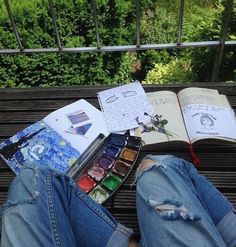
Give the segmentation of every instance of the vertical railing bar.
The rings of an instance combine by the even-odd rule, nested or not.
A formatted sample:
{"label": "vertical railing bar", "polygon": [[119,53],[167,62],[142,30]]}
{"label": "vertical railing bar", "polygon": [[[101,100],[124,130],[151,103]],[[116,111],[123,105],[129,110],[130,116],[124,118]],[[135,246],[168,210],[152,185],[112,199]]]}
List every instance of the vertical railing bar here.
{"label": "vertical railing bar", "polygon": [[54,9],[52,0],[48,0],[49,4],[49,6],[53,22],[53,24],[56,35],[57,42],[59,50],[62,50],[62,47],[59,33],[56,22],[56,16],[55,11]]}
{"label": "vertical railing bar", "polygon": [[217,81],[219,76],[220,67],[221,67],[222,60],[224,49],[226,38],[228,33],[229,25],[233,7],[233,0],[227,0],[223,14],[222,21],[222,25],[221,29],[220,38],[219,43],[220,41],[220,46],[217,48],[215,60],[213,69],[212,73],[211,82]]}
{"label": "vertical railing bar", "polygon": [[177,45],[180,45],[182,41],[182,32],[183,24],[184,8],[184,0],[180,0],[180,11],[178,25],[178,30],[177,41]]}
{"label": "vertical railing bar", "polygon": [[92,0],[93,16],[95,27],[96,35],[97,47],[98,49],[101,48],[100,40],[99,29],[97,15],[97,9],[96,0]]}
{"label": "vertical railing bar", "polygon": [[4,0],[6,8],[8,13],[9,19],[10,19],[14,34],[19,46],[20,50],[23,50],[23,47],[18,33],[16,25],[14,21],[14,20],[11,10],[8,0]]}
{"label": "vertical railing bar", "polygon": [[136,10],[136,46],[139,47],[140,45],[140,0],[135,0]]}

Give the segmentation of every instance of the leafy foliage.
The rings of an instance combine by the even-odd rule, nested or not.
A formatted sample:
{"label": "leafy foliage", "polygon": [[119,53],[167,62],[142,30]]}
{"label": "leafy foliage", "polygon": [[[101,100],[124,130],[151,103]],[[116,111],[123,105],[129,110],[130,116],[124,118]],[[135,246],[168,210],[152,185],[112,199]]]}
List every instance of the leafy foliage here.
{"label": "leafy foliage", "polygon": [[144,82],[149,84],[153,84],[180,83],[188,83],[192,81],[193,81],[193,75],[191,61],[192,60],[180,59],[177,58],[170,61],[170,62],[166,64],[160,63],[156,63],[154,69],[148,72],[148,73]]}
{"label": "leafy foliage", "polygon": [[[147,68],[146,70],[147,76],[145,81],[149,83],[162,83],[175,82],[210,81],[214,63],[216,56],[216,48],[213,47],[201,48],[197,48],[185,49],[181,51],[168,51],[163,57],[163,61],[160,60],[161,54],[157,51],[155,56],[155,52],[151,52],[152,55],[151,64],[149,59],[145,59]],[[223,6],[224,3],[220,1],[192,1],[186,1],[185,12],[185,16],[183,26],[183,41],[194,41],[215,40],[219,40],[221,25]],[[225,47],[225,52],[222,60],[222,64],[219,79],[221,81],[230,81],[235,80],[236,56],[235,47]],[[234,11],[231,19],[229,37],[232,41],[236,32],[235,28],[236,26],[235,22],[236,10],[235,12],[236,5],[234,5]],[[163,30],[162,35],[166,34],[165,30]],[[181,69],[182,67],[186,69]]]}
{"label": "leafy foliage", "polygon": [[[203,81],[209,80],[215,57],[215,48],[201,48],[197,49],[173,50],[150,50],[145,52],[81,53],[70,53],[66,54],[56,53],[20,55],[0,55],[0,87],[17,87],[102,84],[126,83],[134,79],[143,80],[147,83],[159,83],[180,82]],[[47,0],[11,0],[10,3],[14,17],[24,48],[56,47],[57,43]],[[54,0],[54,5],[57,17],[57,24],[60,34],[62,46],[67,47],[96,46],[96,38],[93,18],[92,1],[78,0]],[[135,2],[130,0],[97,0],[97,7],[101,45],[126,45],[135,43]],[[145,0],[141,2],[141,44],[176,42],[178,27],[178,21],[179,1],[173,0],[161,0],[157,1]],[[185,13],[183,27],[183,41],[215,40],[219,38],[221,23],[221,16],[223,8],[222,0],[186,0]],[[0,0],[0,49],[12,49],[18,48],[4,4]],[[236,80],[236,51],[227,46],[223,59],[222,69],[220,75],[220,80]],[[231,23],[229,38],[236,41],[236,32],[235,5],[234,13]]]}

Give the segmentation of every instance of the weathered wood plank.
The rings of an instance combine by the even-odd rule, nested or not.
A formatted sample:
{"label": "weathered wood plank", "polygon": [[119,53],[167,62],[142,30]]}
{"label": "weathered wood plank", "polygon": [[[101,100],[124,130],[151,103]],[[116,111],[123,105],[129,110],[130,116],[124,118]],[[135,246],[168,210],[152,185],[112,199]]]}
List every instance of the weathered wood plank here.
{"label": "weathered wood plank", "polygon": [[134,231],[135,237],[138,238],[140,233],[139,230],[137,218],[137,216],[135,212],[131,213],[123,212],[125,213],[113,213],[114,216],[117,220],[119,222],[127,227],[132,228]]}
{"label": "weathered wood plank", "polygon": [[41,120],[48,115],[51,111],[19,111],[11,113],[9,111],[5,111],[1,112],[0,110],[0,116],[1,114],[0,120],[0,124],[15,124],[20,123],[18,124],[25,123],[31,124],[33,123]]}
{"label": "weathered wood plank", "polygon": [[[84,98],[95,98],[97,93],[97,92],[116,86],[106,85],[98,85],[94,86],[85,86],[81,87],[79,86],[47,88],[41,88],[37,87],[37,88],[31,87],[33,88],[17,89],[19,88],[11,89],[1,89],[0,94],[0,100],[19,99],[47,99],[76,98],[80,96]],[[236,85],[231,83],[232,84],[222,83],[193,83],[191,84],[157,85],[144,85],[145,91],[147,92],[169,90],[176,92],[178,92],[183,89],[189,86],[194,87],[202,87],[216,89],[221,93],[229,96],[232,95],[236,95]]]}
{"label": "weathered wood plank", "polygon": [[0,125],[0,134],[1,138],[7,138],[14,135],[20,131],[24,129],[30,125],[31,124],[3,124],[5,125]]}
{"label": "weathered wood plank", "polygon": [[5,203],[6,198],[7,196],[7,192],[1,192],[0,190],[0,204],[1,206],[4,202]]}
{"label": "weathered wood plank", "polygon": [[[48,100],[31,100],[33,101],[25,100],[18,100],[0,101],[0,111],[2,112],[7,111],[5,112],[25,111],[23,112],[32,111],[30,112],[39,111],[46,111],[51,112],[74,102],[83,98],[78,98],[76,99],[62,99],[54,100],[50,99]],[[96,107],[99,108],[99,104],[97,99],[89,99],[87,101]]]}
{"label": "weathered wood plank", "polygon": [[[45,117],[52,112],[52,110],[36,111],[21,111],[23,110],[17,111],[12,111],[14,112],[6,111],[1,111],[0,109],[0,126],[3,124],[23,124],[21,123],[29,124],[29,125],[41,120]],[[236,107],[234,110],[236,114]]]}
{"label": "weathered wood plank", "polygon": [[[20,100],[16,100],[0,101],[0,112],[16,112],[23,111],[25,112],[46,111],[49,113],[60,108],[72,103],[78,100],[83,98],[83,96],[82,96],[75,99],[59,99],[55,100],[51,99],[37,100],[28,100],[24,99]],[[87,99],[87,101],[97,108],[100,109],[100,107],[97,98],[93,98],[91,99]],[[236,97],[231,97],[233,98],[229,98],[229,102],[231,103],[232,107],[236,108]]]}

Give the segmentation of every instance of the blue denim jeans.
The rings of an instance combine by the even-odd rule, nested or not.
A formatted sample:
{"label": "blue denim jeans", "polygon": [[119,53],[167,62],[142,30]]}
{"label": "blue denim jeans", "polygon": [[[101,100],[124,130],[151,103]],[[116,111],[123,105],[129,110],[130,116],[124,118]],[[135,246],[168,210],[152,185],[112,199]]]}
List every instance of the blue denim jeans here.
{"label": "blue denim jeans", "polygon": [[233,211],[233,207],[227,199],[203,176],[199,175],[197,171],[192,164],[183,160],[170,155],[154,156],[150,155],[145,158],[155,161],[152,165],[137,173],[137,180],[136,197],[137,211],[141,235],[141,239],[139,246],[145,247],[174,246],[180,246],[203,247],[210,246],[215,247],[236,246],[236,217]]}
{"label": "blue denim jeans", "polygon": [[[7,200],[1,209],[0,229],[1,237],[1,247],[37,247],[41,246],[84,247],[128,247],[132,230],[125,227],[117,222],[106,209],[96,203],[79,189],[71,178],[48,168],[38,168],[34,166],[24,167],[22,172],[17,176],[10,187]],[[190,163],[172,156],[148,156],[154,163],[137,174],[137,211],[141,235],[140,246],[144,247],[175,246],[231,246],[236,246],[236,218],[231,204],[204,177],[200,176]]]}

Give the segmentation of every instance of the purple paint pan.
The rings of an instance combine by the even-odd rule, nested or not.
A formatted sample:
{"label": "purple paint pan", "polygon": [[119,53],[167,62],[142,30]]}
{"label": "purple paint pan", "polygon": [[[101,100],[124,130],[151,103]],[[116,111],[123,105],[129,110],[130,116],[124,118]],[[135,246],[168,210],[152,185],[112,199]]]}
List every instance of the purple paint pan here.
{"label": "purple paint pan", "polygon": [[108,156],[104,155],[102,155],[97,161],[96,163],[101,167],[105,169],[106,170],[110,169],[114,163],[115,161],[114,159]]}

